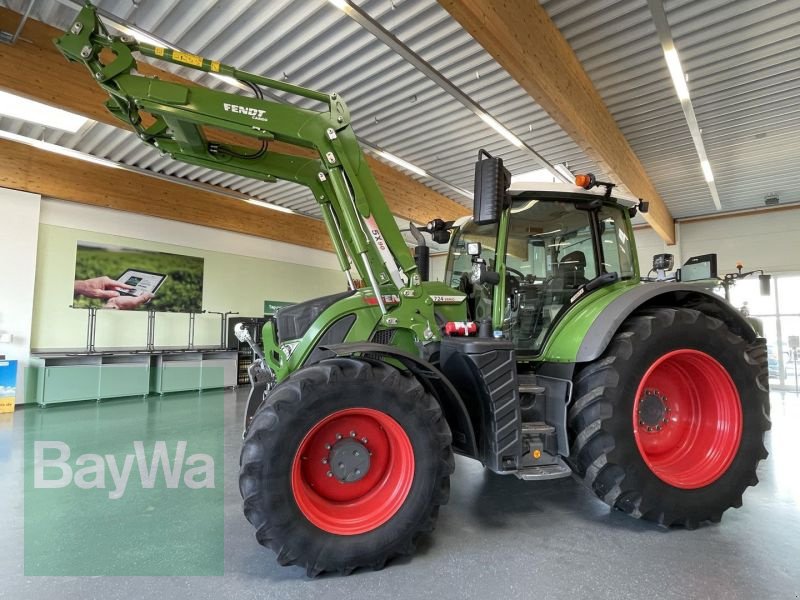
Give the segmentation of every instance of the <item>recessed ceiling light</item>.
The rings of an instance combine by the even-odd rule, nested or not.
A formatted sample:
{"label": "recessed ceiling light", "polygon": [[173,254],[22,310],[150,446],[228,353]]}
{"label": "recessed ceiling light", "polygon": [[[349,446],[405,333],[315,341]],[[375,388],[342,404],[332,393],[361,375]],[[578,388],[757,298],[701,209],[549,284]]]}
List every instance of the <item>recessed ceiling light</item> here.
{"label": "recessed ceiling light", "polygon": [[295,211],[288,208],[264,201],[250,198],[246,200],[247,203],[255,205],[277,211],[289,214],[295,214]]}
{"label": "recessed ceiling light", "polygon": [[556,183],[560,181],[547,169],[544,168],[513,175],[511,179],[512,184],[519,183]]}
{"label": "recessed ceiling light", "polygon": [[10,93],[0,91],[0,115],[35,123],[51,128],[57,129],[71,133],[75,133],[90,120],[82,116]]}
{"label": "recessed ceiling light", "polygon": [[386,151],[376,149],[375,153],[387,160],[396,164],[420,176],[427,177],[428,173],[423,169],[396,156]]}
{"label": "recessed ceiling light", "polygon": [[482,120],[513,145],[521,149],[525,147],[523,142],[519,138],[490,115],[482,112],[478,115]]}
{"label": "recessed ceiling light", "polygon": [[561,175],[567,179],[569,183],[574,183],[575,177],[574,175],[565,164],[555,164],[554,166],[555,170],[559,172]]}
{"label": "recessed ceiling light", "polygon": [[686,77],[683,71],[677,51],[674,47],[664,51],[665,57],[670,74],[679,99],[682,101],[689,100],[690,98],[688,87],[686,83]]}
{"label": "recessed ceiling light", "polygon": [[709,183],[714,181],[714,176],[710,164],[708,160],[701,160],[701,166],[705,179]]}
{"label": "recessed ceiling light", "polygon": [[19,143],[64,156],[112,168],[121,168],[119,164],[109,160],[40,140],[17,134],[0,130],[0,139]]}

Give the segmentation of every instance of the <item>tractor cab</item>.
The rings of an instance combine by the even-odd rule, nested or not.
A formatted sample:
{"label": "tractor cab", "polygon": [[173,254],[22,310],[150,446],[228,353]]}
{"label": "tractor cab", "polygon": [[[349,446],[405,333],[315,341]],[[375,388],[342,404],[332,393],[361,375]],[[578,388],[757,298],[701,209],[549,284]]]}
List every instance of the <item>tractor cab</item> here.
{"label": "tractor cab", "polygon": [[511,188],[506,195],[504,208],[498,211],[498,217],[479,224],[475,218],[465,219],[456,225],[446,268],[446,282],[468,294],[468,318],[478,323],[491,320],[496,337],[512,340],[518,354],[535,355],[539,353],[553,328],[568,311],[590,292],[618,282],[638,282],[639,276],[630,218],[638,202],[568,184],[536,184],[537,191]]}

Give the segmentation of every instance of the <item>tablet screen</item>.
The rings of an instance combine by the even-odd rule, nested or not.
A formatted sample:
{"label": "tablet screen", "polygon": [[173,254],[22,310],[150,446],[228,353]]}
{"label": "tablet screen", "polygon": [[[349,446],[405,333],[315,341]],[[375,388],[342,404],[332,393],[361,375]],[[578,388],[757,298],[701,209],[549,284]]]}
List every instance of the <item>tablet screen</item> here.
{"label": "tablet screen", "polygon": [[116,279],[122,283],[133,286],[133,289],[119,289],[120,295],[139,296],[143,293],[148,292],[154,295],[166,278],[166,275],[133,269],[129,269]]}

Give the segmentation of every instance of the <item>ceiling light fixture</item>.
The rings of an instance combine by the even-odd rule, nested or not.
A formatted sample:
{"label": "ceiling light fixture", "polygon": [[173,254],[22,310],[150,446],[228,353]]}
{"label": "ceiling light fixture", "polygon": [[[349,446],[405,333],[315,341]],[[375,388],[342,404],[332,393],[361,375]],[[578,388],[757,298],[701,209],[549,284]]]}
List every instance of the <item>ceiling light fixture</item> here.
{"label": "ceiling light fixture", "polygon": [[394,34],[372,17],[357,3],[352,0],[329,0],[330,3],[342,11],[378,39],[444,90],[471,112],[480,118],[493,129],[517,148],[528,154],[543,167],[551,171],[560,180],[562,176],[547,159],[501,124],[483,107],[402,41]]}
{"label": "ceiling light fixture", "polygon": [[557,178],[547,169],[536,169],[538,170],[529,171],[524,173],[514,174],[511,179],[512,184],[521,183],[531,184],[536,183],[561,183],[561,181]]}
{"label": "ceiling light fixture", "polygon": [[565,164],[555,164],[554,167],[559,173],[567,179],[569,183],[574,183],[575,177],[574,175]]}
{"label": "ceiling light fixture", "polygon": [[490,115],[482,112],[478,116],[487,124],[516,147],[520,149],[525,149],[525,144],[519,138]]}
{"label": "ceiling light fixture", "polygon": [[232,190],[178,177],[167,175],[154,171],[120,163],[47,142],[6,131],[0,130],[0,139],[18,143],[63,156],[111,168],[119,169],[158,179],[227,197],[245,201],[252,204],[287,214],[299,214],[291,209],[264,201],[246,197]]}
{"label": "ceiling light fixture", "polygon": [[85,117],[10,93],[0,91],[0,111],[1,115],[34,123],[74,134],[90,120]]}
{"label": "ceiling light fixture", "polygon": [[714,181],[714,178],[711,166],[708,160],[702,160],[701,165],[706,182],[710,183]]}
{"label": "ceiling light fixture", "polygon": [[685,75],[682,68],[677,51],[674,47],[664,50],[665,59],[675,88],[680,101],[688,101],[690,97]]}
{"label": "ceiling light fixture", "polygon": [[0,130],[0,139],[20,143],[60,155],[112,168],[122,168],[118,164],[112,161],[81,152],[68,148],[10,132]]}
{"label": "ceiling light fixture", "polygon": [[385,159],[403,168],[423,177],[428,177],[428,173],[424,170],[388,152],[378,149],[374,149],[375,153]]}
{"label": "ceiling light fixture", "polygon": [[284,213],[291,214],[295,214],[295,211],[288,208],[257,199],[249,198],[245,201],[250,204],[273,210]]}
{"label": "ceiling light fixture", "polygon": [[648,4],[672,81],[689,129],[700,163],[705,180],[708,186],[712,201],[717,210],[721,210],[721,203],[711,167],[705,148],[701,130],[691,101],[687,83],[688,76],[683,71],[662,0],[648,0]]}

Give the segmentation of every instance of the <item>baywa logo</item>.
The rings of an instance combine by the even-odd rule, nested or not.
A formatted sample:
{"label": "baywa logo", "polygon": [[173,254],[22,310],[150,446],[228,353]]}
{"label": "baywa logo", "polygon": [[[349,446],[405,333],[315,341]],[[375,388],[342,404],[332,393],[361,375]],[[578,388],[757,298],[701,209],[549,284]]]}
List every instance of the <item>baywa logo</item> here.
{"label": "baywa logo", "polygon": [[123,497],[131,479],[135,463],[139,483],[143,489],[155,489],[160,470],[167,489],[177,489],[182,485],[189,489],[215,488],[214,461],[210,455],[198,453],[187,456],[187,441],[177,441],[174,456],[170,459],[166,441],[156,441],[148,458],[143,441],[133,441],[133,453],[123,456],[120,464],[114,454],[101,455],[88,453],[80,455],[71,463],[71,449],[66,443],[59,441],[35,441],[34,446],[34,489],[59,489],[74,485],[82,489],[107,489],[109,499],[116,500]]}
{"label": "baywa logo", "polygon": [[253,108],[235,104],[225,103],[223,105],[225,111],[248,116],[255,120],[264,121],[269,121],[265,114],[265,110]]}

